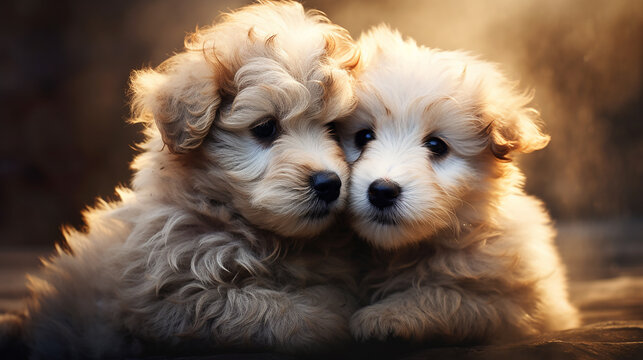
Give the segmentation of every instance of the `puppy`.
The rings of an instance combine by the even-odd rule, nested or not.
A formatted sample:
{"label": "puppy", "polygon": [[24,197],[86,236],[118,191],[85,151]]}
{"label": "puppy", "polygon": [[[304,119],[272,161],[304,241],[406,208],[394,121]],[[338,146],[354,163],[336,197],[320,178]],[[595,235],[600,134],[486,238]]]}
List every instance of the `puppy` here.
{"label": "puppy", "polygon": [[515,153],[527,153],[545,147],[550,139],[538,128],[538,113],[527,106],[530,97],[516,91],[494,66],[462,52],[441,51],[418,46],[411,40],[403,40],[399,33],[381,25],[362,36],[358,43],[362,53],[357,86],[358,107],[355,114],[338,126],[342,143],[352,166],[349,205],[353,227],[376,251],[364,266],[366,273],[362,288],[368,297],[367,304],[351,317],[350,329],[357,340],[399,338],[416,341],[469,342],[488,342],[572,327],[578,323],[576,310],[568,302],[564,270],[553,243],[554,231],[542,203],[523,192],[524,177],[511,158]]}
{"label": "puppy", "polygon": [[58,253],[44,263],[43,273],[30,279],[31,298],[24,330],[34,358],[116,357],[139,352],[141,344],[195,344],[207,347],[241,347],[291,352],[308,351],[349,340],[348,319],[357,306],[351,294],[351,264],[332,254],[341,253],[341,234],[318,235],[331,224],[344,205],[349,171],[339,144],[334,139],[328,124],[354,110],[355,101],[350,73],[359,56],[348,33],[317,12],[305,12],[300,4],[292,2],[264,2],[224,15],[220,23],[197,31],[185,40],[185,51],[174,55],[157,68],[133,72],[131,83],[134,121],[145,124],[147,138],[132,166],[135,172],[131,189],[117,189],[120,200],[101,203],[85,212],[86,229],[65,231],[69,250],[58,249]]}

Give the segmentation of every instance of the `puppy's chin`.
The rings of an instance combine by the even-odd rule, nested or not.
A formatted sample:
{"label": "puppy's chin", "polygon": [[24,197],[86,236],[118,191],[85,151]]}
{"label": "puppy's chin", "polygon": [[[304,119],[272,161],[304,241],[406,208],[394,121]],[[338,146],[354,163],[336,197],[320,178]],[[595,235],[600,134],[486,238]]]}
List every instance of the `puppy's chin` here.
{"label": "puppy's chin", "polygon": [[257,222],[250,220],[260,227],[274,232],[279,235],[286,237],[294,237],[298,238],[307,237],[311,237],[317,235],[330,226],[335,221],[335,211],[316,211],[313,213],[305,213],[299,216],[270,215],[270,220]]}
{"label": "puppy's chin", "polygon": [[404,223],[389,215],[380,214],[373,216],[363,216],[359,215],[355,216],[353,223],[353,227],[356,232],[373,246],[379,248],[387,250],[393,250],[405,247],[422,241],[430,237],[433,231],[431,226],[419,224],[412,224]]}
{"label": "puppy's chin", "polygon": [[330,204],[321,204],[315,201],[300,204],[289,202],[283,202],[277,203],[269,201],[259,202],[260,206],[249,209],[243,214],[245,218],[256,226],[263,229],[271,231],[281,236],[301,238],[306,237],[311,237],[317,235],[329,227],[336,219],[337,213],[343,209],[345,201],[343,196]]}
{"label": "puppy's chin", "polygon": [[282,235],[290,237],[311,237],[317,235],[329,227],[335,220],[335,212],[328,212],[324,214],[316,214],[313,216],[307,215],[293,220],[293,225],[295,226],[280,229]]}

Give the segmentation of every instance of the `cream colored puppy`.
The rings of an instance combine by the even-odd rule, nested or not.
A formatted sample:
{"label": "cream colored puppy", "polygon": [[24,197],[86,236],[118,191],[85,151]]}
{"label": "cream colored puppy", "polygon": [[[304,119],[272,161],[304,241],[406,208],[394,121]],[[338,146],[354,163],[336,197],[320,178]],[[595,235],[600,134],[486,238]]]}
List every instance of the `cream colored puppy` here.
{"label": "cream colored puppy", "polygon": [[345,203],[348,169],[343,153],[330,132],[328,123],[353,111],[355,103],[350,72],[359,56],[348,33],[317,12],[305,12],[300,4],[292,2],[264,2],[224,15],[218,24],[197,31],[186,39],[184,51],[171,57],[159,67],[135,72],[131,83],[135,121],[145,123],[147,138],[133,164],[135,173],[131,189],[119,189],[119,201],[105,202],[85,212],[86,227],[83,231],[69,230],[66,235],[69,251],[61,250],[44,264],[43,273],[31,279],[32,297],[23,329],[34,358],[60,358],[115,357],[136,353],[137,343],[180,345],[184,340],[202,347],[234,347],[268,349],[291,352],[308,351],[349,340],[348,320],[356,306],[351,293],[351,265],[339,257],[342,236],[319,233],[330,225]]}
{"label": "cream colored puppy", "polygon": [[541,202],[523,192],[524,177],[510,157],[516,153],[526,153],[543,148],[550,139],[539,130],[537,112],[526,106],[530,97],[516,91],[494,66],[461,52],[440,51],[419,46],[383,25],[363,35],[359,42],[362,54],[357,86],[358,108],[351,118],[340,125],[340,136],[352,168],[349,204],[354,230],[375,249],[373,257],[364,266],[367,273],[362,288],[368,295],[367,305],[353,315],[350,326],[353,334],[359,340],[395,337],[419,341],[493,341],[572,327],[578,324],[576,311],[568,301],[564,270],[553,243],[554,231]]}

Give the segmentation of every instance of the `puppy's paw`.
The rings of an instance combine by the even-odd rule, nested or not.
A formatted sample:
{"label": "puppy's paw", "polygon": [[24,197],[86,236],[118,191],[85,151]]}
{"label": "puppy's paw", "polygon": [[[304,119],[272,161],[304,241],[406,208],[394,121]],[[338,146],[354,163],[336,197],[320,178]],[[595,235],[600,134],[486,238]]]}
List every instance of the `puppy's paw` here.
{"label": "puppy's paw", "polygon": [[275,336],[276,346],[280,350],[288,352],[316,352],[322,350],[328,350],[328,347],[341,346],[350,342],[351,337],[347,326],[348,320],[357,307],[357,301],[350,295],[333,287],[325,286],[317,286],[304,289],[291,299],[292,305],[287,307],[287,311],[280,312],[271,322],[271,333]]}
{"label": "puppy's paw", "polygon": [[329,312],[328,309],[299,306],[284,314],[270,326],[270,330],[273,334],[274,338],[274,347],[280,351],[286,352],[303,353],[312,353],[349,342],[350,338],[349,332],[346,326],[347,319],[340,315]]}
{"label": "puppy's paw", "polygon": [[414,319],[403,313],[394,310],[385,305],[379,304],[375,304],[361,309],[354,314],[350,321],[350,327],[351,333],[356,340],[361,341],[374,340],[385,341],[393,339],[402,340],[412,340],[419,337],[421,330],[419,319]]}

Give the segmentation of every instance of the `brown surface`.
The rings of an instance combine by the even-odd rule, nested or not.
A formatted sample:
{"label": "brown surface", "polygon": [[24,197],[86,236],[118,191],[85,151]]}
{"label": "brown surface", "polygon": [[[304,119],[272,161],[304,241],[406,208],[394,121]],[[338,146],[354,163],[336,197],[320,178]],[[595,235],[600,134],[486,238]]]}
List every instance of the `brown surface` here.
{"label": "brown surface", "polygon": [[[572,278],[570,285],[570,296],[581,312],[583,324],[580,328],[547,334],[515,343],[489,346],[449,347],[411,347],[407,344],[365,344],[346,349],[343,353],[319,356],[320,358],[371,359],[375,358],[421,359],[643,359],[643,273],[641,266],[643,243],[636,231],[627,231],[628,236],[613,236],[609,239],[610,251],[605,251],[606,240],[599,231],[586,232],[587,227],[561,226],[559,232],[566,240],[559,246]],[[27,292],[25,285],[25,273],[36,271],[39,263],[38,257],[45,256],[51,251],[44,249],[0,248],[0,312],[20,310],[23,299]],[[291,357],[274,354],[221,354],[208,357],[189,357],[183,359],[286,359]],[[162,359],[163,355],[149,358]]]}

